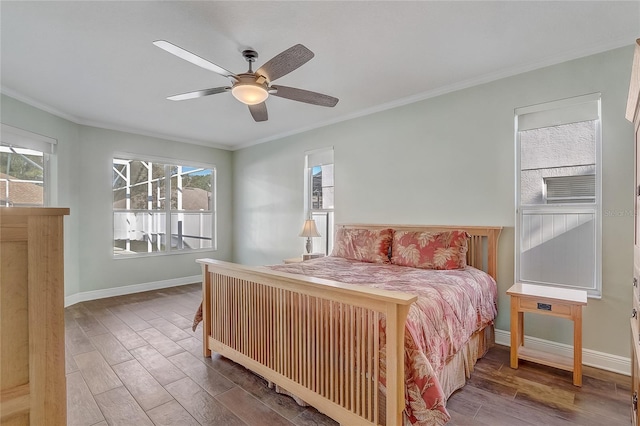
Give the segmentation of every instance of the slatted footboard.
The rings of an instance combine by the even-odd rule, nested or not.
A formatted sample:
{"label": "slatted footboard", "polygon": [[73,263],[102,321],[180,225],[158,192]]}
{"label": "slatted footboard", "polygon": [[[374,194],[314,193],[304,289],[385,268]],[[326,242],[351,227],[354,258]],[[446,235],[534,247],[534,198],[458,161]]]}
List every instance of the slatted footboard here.
{"label": "slatted footboard", "polygon": [[[203,297],[204,355],[209,356],[214,351],[241,364],[299,397],[344,425],[401,425],[404,406],[404,328],[409,306],[417,297],[408,294],[358,287],[326,280],[270,271],[202,258],[203,272]],[[381,399],[378,386],[381,378],[387,389],[387,397]],[[380,345],[386,341],[386,355],[381,363]],[[381,413],[386,413],[386,418],[381,418]]]}

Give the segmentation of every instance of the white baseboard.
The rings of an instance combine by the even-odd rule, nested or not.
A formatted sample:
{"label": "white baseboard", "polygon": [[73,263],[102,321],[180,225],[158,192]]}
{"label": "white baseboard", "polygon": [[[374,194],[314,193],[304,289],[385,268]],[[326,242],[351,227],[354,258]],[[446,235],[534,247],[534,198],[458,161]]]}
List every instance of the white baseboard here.
{"label": "white baseboard", "polygon": [[[631,372],[631,359],[629,358],[583,348],[583,364],[593,367],[625,375],[630,376]],[[525,345],[530,348],[544,351],[552,354],[573,357],[573,346],[528,336],[525,336]],[[510,347],[510,332],[496,329],[495,332],[495,341],[498,344]]]}
{"label": "white baseboard", "polygon": [[116,296],[131,294],[153,290],[189,284],[202,282],[202,275],[191,276],[152,282],[117,287],[106,289],[83,292],[78,293],[65,297],[65,307],[67,307],[82,302]]}

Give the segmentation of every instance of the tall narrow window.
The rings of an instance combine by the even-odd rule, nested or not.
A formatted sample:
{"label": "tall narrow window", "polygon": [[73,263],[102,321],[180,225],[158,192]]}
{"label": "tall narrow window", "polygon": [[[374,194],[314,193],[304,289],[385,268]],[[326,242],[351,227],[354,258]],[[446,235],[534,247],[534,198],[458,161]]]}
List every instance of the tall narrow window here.
{"label": "tall narrow window", "polygon": [[313,251],[317,253],[322,253],[329,254],[333,245],[334,219],[334,175],[333,148],[327,148],[310,152],[306,154],[305,199],[305,209],[308,217],[315,220],[319,232],[321,236],[313,239]]}
{"label": "tall narrow window", "polygon": [[601,293],[601,145],[600,94],[592,94],[528,107],[516,109],[517,218],[516,225],[516,281],[587,290],[590,295],[599,297]]}
{"label": "tall narrow window", "polygon": [[114,255],[125,255],[159,253],[177,251],[205,249],[215,249],[215,169],[211,167],[198,167],[182,165],[166,164],[159,162],[114,158],[113,163],[113,205]]}
{"label": "tall narrow window", "polygon": [[49,164],[50,156],[54,153],[57,140],[3,124],[1,128],[0,157],[0,206],[9,207],[30,207],[51,205]]}

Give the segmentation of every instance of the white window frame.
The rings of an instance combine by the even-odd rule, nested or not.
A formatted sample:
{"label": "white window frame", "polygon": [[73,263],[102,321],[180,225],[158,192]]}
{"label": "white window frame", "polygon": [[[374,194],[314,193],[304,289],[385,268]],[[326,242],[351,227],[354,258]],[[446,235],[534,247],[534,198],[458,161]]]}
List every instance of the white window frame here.
{"label": "white window frame", "polygon": [[0,140],[2,145],[33,150],[43,153],[43,162],[44,166],[43,175],[44,186],[43,195],[44,206],[56,206],[58,198],[57,189],[57,158],[56,154],[57,140],[50,137],[38,134],[2,123],[0,123]]}
{"label": "white window frame", "polygon": [[[602,294],[602,134],[601,93],[596,93],[584,95],[515,109],[514,125],[515,133],[515,175],[516,179],[515,192],[515,210],[516,214],[515,233],[515,281],[556,287],[586,290],[589,297],[594,298],[601,298]],[[531,205],[521,205],[521,147],[519,123],[527,113],[530,119],[523,130],[547,127],[591,120],[595,120],[596,124],[595,135],[595,167],[595,203],[566,203]],[[596,264],[594,270],[593,282],[591,286],[579,287],[549,282],[533,282],[522,279],[521,272],[521,253],[523,218],[525,214],[538,214],[566,213],[579,214],[591,214],[595,216],[594,231],[595,239],[594,256]],[[581,111],[581,105],[592,104],[589,110],[598,109],[590,114],[597,113],[597,117],[591,118],[583,118],[589,114]]]}
{"label": "white window frame", "polygon": [[325,255],[330,254],[333,247],[333,236],[335,228],[335,191],[334,194],[334,208],[328,209],[313,209],[312,196],[313,178],[312,173],[313,167],[332,164],[334,168],[333,178],[335,187],[335,176],[334,147],[329,147],[317,149],[305,152],[304,185],[304,205],[305,219],[313,218],[314,215],[325,215],[328,227],[319,230],[321,237],[324,241],[325,245]]}
{"label": "white window frame", "polygon": [[[127,259],[152,256],[177,255],[198,252],[208,252],[217,250],[217,169],[215,165],[207,163],[203,163],[195,161],[173,159],[154,156],[143,156],[136,154],[116,152],[113,156],[111,166],[115,160],[122,160],[148,162],[164,165],[165,177],[164,175],[165,194],[171,194],[171,186],[170,165],[179,165],[189,167],[212,169],[211,209],[212,221],[211,227],[212,231],[211,243],[212,247],[208,248],[178,249],[173,249],[171,243],[165,244],[165,249],[161,251],[151,252],[139,252],[128,254],[113,254],[113,259]],[[185,210],[177,210],[171,208],[171,201],[165,203],[164,209],[156,211],[165,213],[165,233],[168,242],[172,236],[171,222],[171,215]],[[111,215],[112,243],[112,250],[114,241],[113,234],[115,230],[114,215]],[[117,210],[113,208],[113,213]]]}

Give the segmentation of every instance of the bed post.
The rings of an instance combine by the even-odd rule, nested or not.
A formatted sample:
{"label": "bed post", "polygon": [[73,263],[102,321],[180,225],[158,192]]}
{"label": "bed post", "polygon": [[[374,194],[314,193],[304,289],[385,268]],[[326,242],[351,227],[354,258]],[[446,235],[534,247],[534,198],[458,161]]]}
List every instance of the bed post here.
{"label": "bed post", "polygon": [[206,263],[202,263],[202,274],[203,278],[202,285],[203,298],[202,301],[202,313],[203,335],[203,357],[211,357],[211,351],[209,343],[209,336],[211,336],[212,319],[210,318],[211,314],[211,278],[212,274],[208,273],[208,266]]}
{"label": "bed post", "polygon": [[488,241],[488,246],[487,273],[491,276],[497,281],[497,262],[498,252],[497,254],[498,239],[502,228],[490,228],[487,233]]}
{"label": "bed post", "polygon": [[405,407],[405,386],[404,363],[404,344],[405,322],[411,305],[388,304],[386,315],[386,387],[387,391],[386,400],[386,425],[403,425],[403,411]]}

